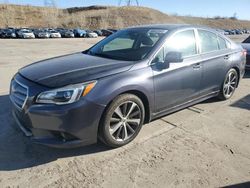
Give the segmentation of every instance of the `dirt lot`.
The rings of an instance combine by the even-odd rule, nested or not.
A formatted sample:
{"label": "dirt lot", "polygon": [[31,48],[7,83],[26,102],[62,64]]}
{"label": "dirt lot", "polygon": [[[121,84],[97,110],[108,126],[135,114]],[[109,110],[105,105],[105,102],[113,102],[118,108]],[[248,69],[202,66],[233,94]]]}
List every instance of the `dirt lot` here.
{"label": "dirt lot", "polygon": [[[85,49],[95,43],[96,39],[58,39],[53,40],[0,40],[0,161],[0,187],[117,187],[216,187],[246,183],[245,186],[250,186],[250,146],[250,73],[246,74],[233,98],[224,102],[212,99],[152,122],[144,126],[138,138],[132,143],[119,149],[111,150],[100,144],[69,150],[59,150],[31,144],[16,127],[11,115],[10,102],[8,96],[8,89],[11,77],[15,74],[20,67],[41,59],[78,51]],[[240,41],[246,36],[234,37],[235,41]]]}

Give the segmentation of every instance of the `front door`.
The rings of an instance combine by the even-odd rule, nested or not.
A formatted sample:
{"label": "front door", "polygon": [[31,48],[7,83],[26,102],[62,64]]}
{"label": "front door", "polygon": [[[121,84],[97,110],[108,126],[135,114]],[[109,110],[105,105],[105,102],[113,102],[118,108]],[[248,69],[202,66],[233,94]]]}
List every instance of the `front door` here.
{"label": "front door", "polygon": [[[164,46],[158,53],[153,60],[152,69],[154,76],[155,98],[155,107],[156,113],[166,110],[192,100],[200,95],[200,88],[202,72],[201,59],[197,49],[194,30],[190,29],[189,30],[181,31],[175,34],[169,38]],[[182,62],[170,63],[168,68],[160,69],[159,63],[163,62],[165,58],[168,53],[175,51],[181,52],[183,58]]]}

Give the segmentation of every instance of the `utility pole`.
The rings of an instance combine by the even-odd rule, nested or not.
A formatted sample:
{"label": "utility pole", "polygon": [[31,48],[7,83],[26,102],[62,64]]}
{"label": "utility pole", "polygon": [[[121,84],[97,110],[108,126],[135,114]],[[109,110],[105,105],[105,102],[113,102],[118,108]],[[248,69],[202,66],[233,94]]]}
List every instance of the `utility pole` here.
{"label": "utility pole", "polygon": [[118,4],[120,7],[123,3],[124,4],[127,6],[132,6],[134,4],[137,6],[139,6],[139,0],[119,0]]}

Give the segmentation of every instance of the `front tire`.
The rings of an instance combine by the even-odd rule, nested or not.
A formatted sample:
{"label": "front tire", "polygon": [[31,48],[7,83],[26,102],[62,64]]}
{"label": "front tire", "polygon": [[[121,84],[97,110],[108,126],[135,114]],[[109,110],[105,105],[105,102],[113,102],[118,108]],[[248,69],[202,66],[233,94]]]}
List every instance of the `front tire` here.
{"label": "front tire", "polygon": [[133,140],[137,136],[140,131],[144,121],[145,115],[145,111],[144,106],[141,100],[136,96],[132,94],[122,94],[115,99],[107,108],[102,118],[101,123],[99,129],[99,137],[102,142],[109,146],[114,148],[123,146],[127,144]]}
{"label": "front tire", "polygon": [[233,69],[230,69],[226,75],[226,76],[222,85],[220,92],[218,96],[218,98],[222,100],[226,100],[232,97],[234,93],[237,86],[239,80],[239,76],[236,70],[232,68]]}

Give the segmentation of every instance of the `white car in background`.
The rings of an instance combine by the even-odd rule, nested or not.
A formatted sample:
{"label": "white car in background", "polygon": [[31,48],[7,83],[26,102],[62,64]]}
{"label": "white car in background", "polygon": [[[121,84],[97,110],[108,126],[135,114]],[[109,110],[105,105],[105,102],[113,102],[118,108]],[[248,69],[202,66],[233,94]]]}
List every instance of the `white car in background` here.
{"label": "white car in background", "polygon": [[86,30],[86,37],[91,38],[97,38],[98,36],[98,34],[90,30]]}
{"label": "white car in background", "polygon": [[61,34],[57,31],[54,30],[50,31],[50,38],[61,38]]}
{"label": "white car in background", "polygon": [[19,31],[18,34],[19,37],[25,39],[34,39],[35,37],[34,33],[32,31],[25,29],[23,29]]}

